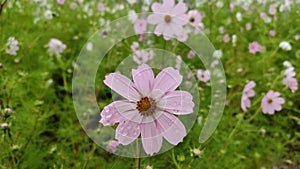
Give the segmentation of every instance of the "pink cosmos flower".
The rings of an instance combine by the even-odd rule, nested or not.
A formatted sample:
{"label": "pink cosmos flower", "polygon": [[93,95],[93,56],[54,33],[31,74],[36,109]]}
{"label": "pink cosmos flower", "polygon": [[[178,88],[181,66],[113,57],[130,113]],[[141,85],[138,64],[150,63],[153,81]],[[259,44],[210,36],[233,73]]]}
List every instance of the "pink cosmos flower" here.
{"label": "pink cosmos flower", "polygon": [[230,37],[229,34],[225,34],[223,38],[223,40],[226,44],[227,43],[230,41]]}
{"label": "pink cosmos flower", "polygon": [[188,13],[189,19],[189,23],[194,26],[197,26],[201,23],[202,19],[202,15],[197,11],[199,10],[190,10]]}
{"label": "pink cosmos flower", "polygon": [[299,36],[298,34],[294,36],[294,38],[297,42],[300,38],[300,34]]}
{"label": "pink cosmos flower", "polygon": [[279,97],[280,95],[280,93],[279,92],[275,92],[271,90],[263,97],[261,104],[261,106],[263,113],[267,114],[271,114],[271,115],[275,113],[275,111],[280,111],[282,108],[282,106],[280,105],[284,104],[285,100],[283,98]]}
{"label": "pink cosmos flower", "polygon": [[255,95],[255,91],[253,89],[256,85],[257,84],[253,81],[250,81],[250,82],[246,84],[243,90],[243,92],[241,100],[241,107],[244,112],[247,112],[247,108],[251,106],[251,102],[249,98],[254,96]]}
{"label": "pink cosmos flower", "polygon": [[276,7],[273,5],[272,4],[269,8],[269,14],[271,15],[275,15],[276,13]]}
{"label": "pink cosmos flower", "polygon": [[110,152],[115,153],[117,150],[118,145],[119,145],[118,141],[114,140],[110,140],[106,149]]}
{"label": "pink cosmos flower", "polygon": [[283,80],[283,84],[284,84],[290,88],[293,93],[297,90],[298,90],[298,83],[297,79],[293,77],[288,77],[290,78],[284,78]]}
{"label": "pink cosmos flower", "polygon": [[197,77],[200,81],[205,82],[209,81],[210,79],[210,74],[209,70],[204,70],[201,69],[197,70]]}
{"label": "pink cosmos flower", "polygon": [[184,125],[175,115],[183,115],[192,113],[194,105],[192,95],[185,91],[174,90],[182,83],[182,77],[178,71],[171,67],[165,68],[155,77],[151,68],[148,65],[144,64],[133,70],[132,71],[133,82],[126,77],[118,73],[111,73],[105,77],[104,83],[118,94],[126,99],[115,101],[104,108],[101,113],[101,118],[100,122],[105,126],[113,125],[119,123],[116,129],[115,139],[122,145],[127,145],[131,143],[141,135],[142,143],[144,149],[147,154],[152,155],[160,151],[162,144],[162,139],[164,138],[171,144],[176,145],[183,140],[186,135],[186,130]]}
{"label": "pink cosmos flower", "polygon": [[258,52],[262,52],[263,50],[263,46],[262,46],[256,41],[252,42],[251,42],[248,47],[249,48],[249,52],[252,54],[256,54]]}
{"label": "pink cosmos flower", "polygon": [[102,13],[105,11],[105,5],[101,2],[100,1],[97,5],[97,10]]}
{"label": "pink cosmos flower", "polygon": [[190,50],[187,57],[190,59],[191,59],[196,55],[195,51],[191,50]]}
{"label": "pink cosmos flower", "polygon": [[144,34],[146,32],[147,26],[147,21],[144,19],[136,19],[135,23],[134,24],[134,29],[136,34]]}
{"label": "pink cosmos flower", "polygon": [[269,33],[270,36],[275,36],[276,35],[276,31],[274,30],[270,30]]}
{"label": "pink cosmos flower", "polygon": [[173,0],[163,0],[162,4],[155,2],[153,3],[151,7],[154,14],[149,15],[147,19],[148,23],[152,24],[157,25],[154,31],[154,33],[158,36],[163,35],[166,40],[170,39],[171,38],[169,37],[182,35],[182,32],[184,32],[183,26],[188,23],[188,15],[186,14],[187,8],[186,4],[182,2],[179,2],[179,3],[175,5],[175,1]]}
{"label": "pink cosmos flower", "polygon": [[61,5],[63,5],[65,0],[57,0],[57,3]]}
{"label": "pink cosmos flower", "polygon": [[66,45],[61,42],[60,40],[53,38],[49,41],[48,46],[49,47],[48,51],[51,57],[53,55],[60,56],[61,53],[66,49]]}

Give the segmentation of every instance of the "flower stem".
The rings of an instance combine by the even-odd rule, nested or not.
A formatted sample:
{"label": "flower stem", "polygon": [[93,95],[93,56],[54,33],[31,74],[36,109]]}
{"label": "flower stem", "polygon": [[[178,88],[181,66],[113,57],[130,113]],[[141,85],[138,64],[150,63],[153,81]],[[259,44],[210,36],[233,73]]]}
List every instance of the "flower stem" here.
{"label": "flower stem", "polygon": [[136,157],[136,169],[140,169],[140,155],[139,142],[137,138],[136,143],[136,150],[137,150],[136,154],[137,152]]}

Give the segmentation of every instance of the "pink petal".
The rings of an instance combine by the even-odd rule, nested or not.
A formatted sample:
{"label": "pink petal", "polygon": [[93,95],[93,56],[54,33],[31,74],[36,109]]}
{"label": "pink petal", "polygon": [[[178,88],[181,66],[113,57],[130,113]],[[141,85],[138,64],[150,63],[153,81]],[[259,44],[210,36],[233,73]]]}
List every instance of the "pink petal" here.
{"label": "pink petal", "polygon": [[174,22],[176,24],[181,26],[187,24],[189,21],[189,16],[185,14],[182,15],[178,16],[176,16],[172,17],[172,22]]}
{"label": "pink petal", "polygon": [[134,83],[137,88],[143,96],[149,96],[150,92],[152,91],[154,78],[154,74],[152,70],[148,65],[144,64],[140,65],[137,70],[133,69],[132,70],[132,75]]}
{"label": "pink petal", "polygon": [[152,11],[155,13],[161,13],[162,12],[162,8],[161,10],[162,6],[160,3],[156,2],[154,2],[151,7]]}
{"label": "pink petal", "polygon": [[183,14],[187,11],[187,7],[185,3],[181,2],[180,2],[171,10],[170,14],[178,16],[178,15],[182,15]]}
{"label": "pink petal", "polygon": [[110,73],[109,75],[105,76],[105,78],[104,83],[113,90],[125,98],[132,101],[137,101],[140,99],[140,95],[135,88],[133,82],[130,80],[125,76],[118,73]]}
{"label": "pink petal", "polygon": [[134,141],[140,134],[141,130],[139,123],[137,123],[129,121],[122,121],[118,126],[116,130],[115,137],[118,141],[119,143],[123,145],[127,145]]}
{"label": "pink petal", "polygon": [[164,69],[156,76],[156,77],[154,81],[154,90],[157,90],[164,94],[165,93],[168,91],[172,91],[176,89],[180,84],[182,81],[182,77],[179,72],[179,71],[171,67],[169,67]]}
{"label": "pink petal", "polygon": [[162,24],[158,24],[155,29],[154,31],[154,35],[155,33],[157,36],[161,36],[159,35],[164,34],[165,26],[164,25],[166,24],[160,23]]}
{"label": "pink petal", "polygon": [[157,119],[157,127],[164,138],[170,143],[174,145],[177,145],[178,143],[183,141],[183,139],[186,135],[186,130],[184,126],[180,120],[175,116],[171,114],[167,113],[162,113]]}
{"label": "pink petal", "polygon": [[110,126],[123,120],[123,118],[120,113],[122,113],[122,111],[121,111],[115,107],[116,105],[123,104],[124,101],[116,101],[104,107],[100,114],[101,116],[101,120],[99,122],[103,124],[105,126]]}
{"label": "pink petal", "polygon": [[162,8],[161,8],[163,12],[168,13],[170,13],[171,9],[174,7],[175,3],[175,1],[173,0],[163,0]]}
{"label": "pink petal", "polygon": [[159,24],[164,22],[164,15],[160,14],[152,14],[147,17],[147,22],[151,24]]}
{"label": "pink petal", "polygon": [[146,123],[142,125],[141,134],[142,140],[142,144],[146,153],[150,155],[153,155],[154,153],[158,153],[162,145],[162,137],[157,129],[156,124],[153,122],[149,122],[151,123]]}
{"label": "pink petal", "polygon": [[185,91],[172,91],[170,92],[169,92],[160,99],[157,105],[158,109],[159,108],[170,113],[177,114],[175,115],[180,115],[189,114],[193,112],[194,102],[193,103],[193,98],[191,94]]}

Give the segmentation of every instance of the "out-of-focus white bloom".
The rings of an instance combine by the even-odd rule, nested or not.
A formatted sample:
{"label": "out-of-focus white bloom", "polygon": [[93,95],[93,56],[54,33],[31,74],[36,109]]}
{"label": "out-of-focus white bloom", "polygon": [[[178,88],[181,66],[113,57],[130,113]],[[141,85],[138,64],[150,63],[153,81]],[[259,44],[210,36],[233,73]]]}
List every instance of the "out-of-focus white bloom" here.
{"label": "out-of-focus white bloom", "polygon": [[252,26],[251,23],[247,23],[245,27],[246,27],[246,30],[251,30]]}
{"label": "out-of-focus white bloom", "polygon": [[12,114],[13,112],[14,111],[10,108],[5,108],[4,111],[5,112],[9,114]]}
{"label": "out-of-focus white bloom", "polygon": [[47,9],[44,13],[45,20],[46,19],[48,19],[49,20],[53,18],[53,12],[49,9]]}
{"label": "out-of-focus white bloom", "polygon": [[238,22],[242,21],[242,15],[239,11],[238,13],[237,11],[236,16],[237,21],[240,21]]}
{"label": "out-of-focus white bloom", "polygon": [[152,166],[148,165],[147,164],[146,169],[153,169]]}
{"label": "out-of-focus white bloom", "polygon": [[131,5],[135,4],[136,2],[137,4],[137,0],[127,0],[127,2]]}
{"label": "out-of-focus white bloom", "polygon": [[290,0],[285,0],[283,5],[282,3],[279,8],[280,13],[281,12],[286,11],[290,11],[292,3]]}
{"label": "out-of-focus white bloom", "polygon": [[202,155],[202,151],[200,149],[196,148],[195,148],[191,150],[191,154],[192,152],[191,156],[198,157],[200,157]]}
{"label": "out-of-focus white bloom", "polygon": [[221,49],[217,50],[216,49],[213,53],[213,57],[217,58],[221,58],[223,55],[223,53]]}
{"label": "out-of-focus white bloom", "polygon": [[130,10],[128,13],[128,17],[131,22],[134,23],[138,17],[135,11],[134,10]]}
{"label": "out-of-focus white bloom", "polygon": [[288,67],[292,67],[291,63],[288,61],[284,61],[283,64],[284,66]]}
{"label": "out-of-focus white bloom", "polygon": [[223,26],[220,26],[218,29],[219,33],[221,34],[225,33],[225,30]]}
{"label": "out-of-focus white bloom", "polygon": [[285,41],[282,41],[279,45],[280,48],[284,50],[289,51],[293,48],[292,47],[289,42]]}
{"label": "out-of-focus white bloom", "polygon": [[216,5],[218,8],[222,8],[224,5],[225,4],[221,1],[218,1],[216,4]]}
{"label": "out-of-focus white bloom", "polygon": [[153,55],[154,55],[152,50],[146,51],[148,50],[138,50],[134,53],[133,58],[134,62],[135,62],[139,65],[140,65],[144,63],[148,62],[148,61],[153,59]]}
{"label": "out-of-focus white bloom", "polygon": [[50,56],[57,55],[55,56],[60,56],[61,53],[66,49],[66,45],[61,42],[60,40],[53,38],[49,41],[48,46],[48,51]]}
{"label": "out-of-focus white bloom", "polygon": [[73,2],[71,3],[70,4],[70,8],[74,10],[75,9],[77,8],[77,4]]}
{"label": "out-of-focus white bloom", "polygon": [[176,63],[175,68],[178,70],[180,70],[182,61],[182,58],[179,54],[176,58]]}
{"label": "out-of-focus white bloom", "polygon": [[13,55],[17,55],[17,51],[19,50],[18,41],[13,37],[9,37],[8,41],[6,45],[7,46],[6,51],[7,54]]}
{"label": "out-of-focus white bloom", "polygon": [[232,43],[234,47],[236,45],[237,37],[235,34],[233,35],[232,36]]}
{"label": "out-of-focus white bloom", "polygon": [[86,47],[86,48],[88,51],[92,51],[93,47],[93,43],[91,42],[87,42]]}
{"label": "out-of-focus white bloom", "polygon": [[2,123],[0,126],[3,130],[4,129],[8,127],[8,123]]}

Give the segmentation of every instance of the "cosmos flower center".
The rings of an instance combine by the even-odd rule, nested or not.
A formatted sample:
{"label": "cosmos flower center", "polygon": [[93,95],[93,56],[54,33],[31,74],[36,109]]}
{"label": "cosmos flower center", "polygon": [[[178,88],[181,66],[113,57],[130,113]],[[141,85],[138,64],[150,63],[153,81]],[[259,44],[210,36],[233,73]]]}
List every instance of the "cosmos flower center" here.
{"label": "cosmos flower center", "polygon": [[271,104],[273,101],[270,97],[267,101],[268,104]]}
{"label": "cosmos flower center", "polygon": [[172,18],[171,17],[171,16],[167,14],[168,15],[165,15],[164,19],[166,23],[170,23]]}
{"label": "cosmos flower center", "polygon": [[137,102],[137,106],[136,108],[139,112],[141,115],[145,115],[147,116],[152,115],[155,111],[156,106],[155,102],[152,98],[148,97],[143,97]]}
{"label": "cosmos flower center", "polygon": [[196,18],[192,17],[188,20],[192,23],[196,20],[194,19]]}

